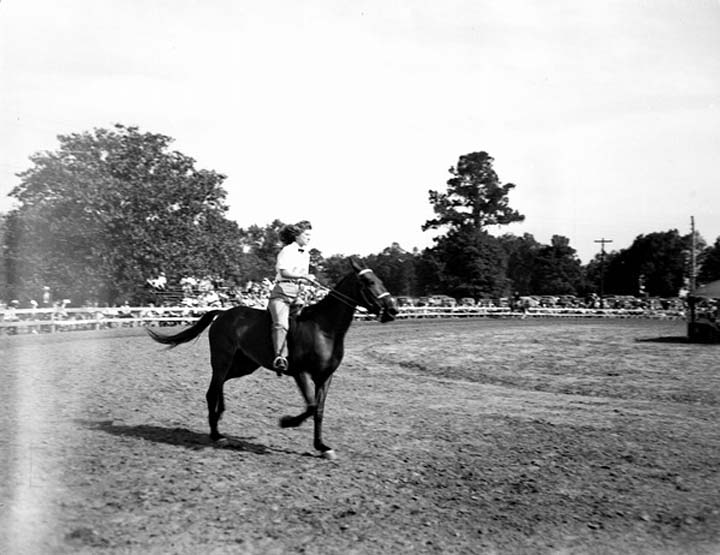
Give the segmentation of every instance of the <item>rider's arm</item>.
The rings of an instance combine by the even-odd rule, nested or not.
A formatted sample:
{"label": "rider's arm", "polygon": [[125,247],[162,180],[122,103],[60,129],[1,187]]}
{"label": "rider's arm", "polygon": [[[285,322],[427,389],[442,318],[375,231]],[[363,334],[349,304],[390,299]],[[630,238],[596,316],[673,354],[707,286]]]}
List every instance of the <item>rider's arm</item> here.
{"label": "rider's arm", "polygon": [[286,269],[281,268],[279,271],[280,276],[284,279],[303,279],[314,282],[315,278],[313,274],[296,274]]}

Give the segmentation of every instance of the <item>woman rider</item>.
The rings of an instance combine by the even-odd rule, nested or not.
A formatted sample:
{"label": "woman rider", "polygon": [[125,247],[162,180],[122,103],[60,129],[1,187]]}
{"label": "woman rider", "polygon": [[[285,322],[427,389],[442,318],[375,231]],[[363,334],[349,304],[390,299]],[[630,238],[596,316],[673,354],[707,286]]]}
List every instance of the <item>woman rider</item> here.
{"label": "woman rider", "polygon": [[272,338],[275,356],[273,366],[279,376],[288,370],[288,361],[287,334],[289,326],[290,306],[297,301],[300,281],[315,282],[315,277],[309,271],[309,252],[306,248],[310,241],[312,225],[307,221],[302,221],[296,224],[286,226],[280,230],[280,238],[285,245],[278,254],[276,265],[276,282],[269,299],[268,308],[272,318]]}

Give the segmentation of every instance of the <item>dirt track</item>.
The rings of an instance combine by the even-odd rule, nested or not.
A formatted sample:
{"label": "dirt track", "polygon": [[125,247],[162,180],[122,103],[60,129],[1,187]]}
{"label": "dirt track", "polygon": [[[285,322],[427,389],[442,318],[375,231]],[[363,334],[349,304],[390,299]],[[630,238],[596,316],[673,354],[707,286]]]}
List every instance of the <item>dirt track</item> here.
{"label": "dirt track", "polygon": [[719,553],[720,545],[720,375],[717,371],[720,346],[687,345],[674,339],[684,334],[682,322],[620,321],[465,321],[352,325],[347,355],[331,387],[326,410],[325,438],[341,458],[335,463],[318,458],[312,450],[311,425],[286,431],[277,427],[277,417],[301,411],[301,402],[292,380],[263,370],[226,386],[227,410],[220,429],[234,438],[226,448],[214,448],[207,438],[205,394],[210,374],[206,339],[167,352],[134,329],[0,338],[3,384],[0,394],[0,469],[0,553]]}

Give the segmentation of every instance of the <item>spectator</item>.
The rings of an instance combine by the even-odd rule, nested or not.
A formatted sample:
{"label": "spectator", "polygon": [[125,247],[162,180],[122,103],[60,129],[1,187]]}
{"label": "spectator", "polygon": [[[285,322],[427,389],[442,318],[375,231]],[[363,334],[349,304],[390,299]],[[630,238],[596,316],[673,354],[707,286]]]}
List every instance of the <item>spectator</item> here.
{"label": "spectator", "polygon": [[54,319],[61,320],[68,319],[69,315],[67,311],[67,306],[70,304],[71,300],[66,298],[61,301],[56,302],[54,305],[55,311],[54,315]]}
{"label": "spectator", "polygon": [[13,298],[10,302],[5,313],[5,321],[18,321],[19,318],[16,312],[19,306],[19,300]]}
{"label": "spectator", "polygon": [[167,279],[165,273],[161,271],[158,277],[153,279],[148,279],[147,282],[151,287],[158,291],[165,291],[167,287]]}
{"label": "spectator", "polygon": [[191,296],[198,284],[198,280],[191,276],[187,277],[183,277],[180,281],[180,286],[181,284],[182,291],[185,296]]}
{"label": "spectator", "polygon": [[49,286],[44,286],[43,289],[41,298],[42,308],[52,308],[52,298],[51,291]]}
{"label": "spectator", "polygon": [[200,305],[207,307],[213,307],[215,308],[220,307],[220,298],[217,292],[213,290],[202,293],[200,300]]}
{"label": "spectator", "polygon": [[201,293],[205,293],[213,290],[213,286],[212,281],[209,276],[206,276],[199,281],[198,285],[198,289]]}
{"label": "spectator", "polygon": [[129,304],[129,301],[125,300],[123,304],[118,308],[117,313],[118,317],[123,318],[128,318],[132,317],[132,313],[131,308]]}

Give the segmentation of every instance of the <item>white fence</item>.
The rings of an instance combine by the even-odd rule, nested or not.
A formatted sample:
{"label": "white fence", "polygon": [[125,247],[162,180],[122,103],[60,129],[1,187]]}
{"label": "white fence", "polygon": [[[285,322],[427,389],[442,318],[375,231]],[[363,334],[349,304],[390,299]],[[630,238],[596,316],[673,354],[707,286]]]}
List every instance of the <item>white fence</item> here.
{"label": "white fence", "polygon": [[[59,331],[105,329],[109,328],[174,325],[184,325],[192,323],[213,307],[200,308],[174,307],[121,307],[117,308],[27,309],[12,309],[0,310],[0,334],[37,333],[51,333]],[[524,311],[515,311],[502,307],[400,307],[397,319],[481,318],[629,318],[684,319],[686,314],[680,310],[657,311],[638,309],[539,308],[530,308]],[[356,320],[371,320],[376,317],[359,309],[356,314]]]}

